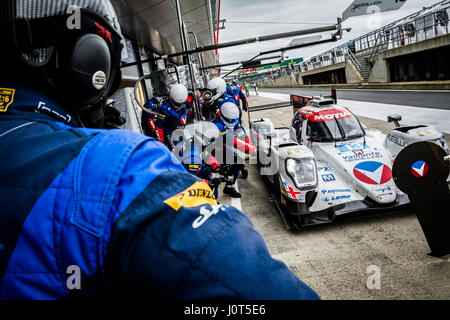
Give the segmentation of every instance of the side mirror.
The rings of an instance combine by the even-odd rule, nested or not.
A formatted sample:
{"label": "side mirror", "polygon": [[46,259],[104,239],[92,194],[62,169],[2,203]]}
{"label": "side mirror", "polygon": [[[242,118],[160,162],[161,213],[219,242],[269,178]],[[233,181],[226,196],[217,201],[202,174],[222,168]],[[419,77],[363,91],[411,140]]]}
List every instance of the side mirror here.
{"label": "side mirror", "polygon": [[399,123],[402,119],[401,115],[397,114],[392,114],[394,115],[389,115],[387,118],[388,123],[394,122],[394,123],[396,127],[400,127],[400,123]]}

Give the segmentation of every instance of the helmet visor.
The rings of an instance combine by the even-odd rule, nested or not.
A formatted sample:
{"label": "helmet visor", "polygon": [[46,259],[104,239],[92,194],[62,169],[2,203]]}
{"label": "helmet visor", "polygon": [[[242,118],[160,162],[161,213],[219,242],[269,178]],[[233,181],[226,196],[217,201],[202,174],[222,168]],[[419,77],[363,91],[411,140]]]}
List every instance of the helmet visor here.
{"label": "helmet visor", "polygon": [[239,122],[239,118],[229,118],[222,115],[221,116],[224,122],[227,126],[231,128],[231,127],[235,127],[238,123]]}
{"label": "helmet visor", "polygon": [[178,103],[174,101],[171,98],[172,107],[173,105],[174,109],[178,111],[178,110],[182,109],[185,105],[185,103]]}

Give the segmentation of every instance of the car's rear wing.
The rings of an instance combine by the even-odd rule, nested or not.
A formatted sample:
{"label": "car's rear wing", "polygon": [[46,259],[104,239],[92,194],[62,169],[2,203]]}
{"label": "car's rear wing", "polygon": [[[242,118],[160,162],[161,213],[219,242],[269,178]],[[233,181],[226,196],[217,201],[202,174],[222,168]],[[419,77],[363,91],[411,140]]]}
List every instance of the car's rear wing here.
{"label": "car's rear wing", "polygon": [[[315,98],[315,96],[302,96],[291,94],[290,97],[291,104],[297,109],[306,106],[307,103]],[[337,96],[336,89],[332,89],[331,91],[331,95],[327,96],[321,96],[326,99],[330,99],[334,100],[334,103],[337,104]]]}
{"label": "car's rear wing", "polygon": [[[269,110],[287,107],[292,105],[294,109],[294,113],[300,108],[304,107],[310,101],[315,98],[312,96],[301,96],[293,94],[290,94],[290,101],[283,102],[263,105],[255,106],[248,108],[248,119],[250,129],[251,127],[251,113],[260,111]],[[330,96],[326,96],[323,98],[329,98],[333,99],[336,104],[337,102],[337,97],[336,90],[332,88]]]}

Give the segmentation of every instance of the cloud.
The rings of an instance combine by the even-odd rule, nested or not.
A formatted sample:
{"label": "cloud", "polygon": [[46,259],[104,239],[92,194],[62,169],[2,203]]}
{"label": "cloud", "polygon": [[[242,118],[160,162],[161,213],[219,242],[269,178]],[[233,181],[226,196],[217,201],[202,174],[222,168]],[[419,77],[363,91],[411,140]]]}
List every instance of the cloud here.
{"label": "cloud", "polygon": [[[337,18],[354,0],[329,0],[325,1],[311,0],[254,0],[250,1],[234,0],[222,0],[221,19],[227,19],[230,23],[225,23],[226,29],[220,31],[219,42],[225,42],[284,32],[306,29],[336,23]],[[306,59],[374,30],[374,20],[372,16],[349,17],[342,26],[352,28],[351,33],[345,33],[343,39],[339,42],[333,42],[321,45],[289,51],[285,54],[291,58],[302,57]],[[295,37],[228,48],[219,50],[221,63],[248,60],[260,52],[287,46]],[[437,2],[437,0],[408,0],[406,4],[399,10],[380,14],[379,27],[399,19],[420,10],[425,6],[429,6]],[[256,24],[241,24],[232,22],[264,22]],[[303,24],[276,24],[272,22],[305,23]],[[331,31],[323,34],[324,39],[330,37]]]}

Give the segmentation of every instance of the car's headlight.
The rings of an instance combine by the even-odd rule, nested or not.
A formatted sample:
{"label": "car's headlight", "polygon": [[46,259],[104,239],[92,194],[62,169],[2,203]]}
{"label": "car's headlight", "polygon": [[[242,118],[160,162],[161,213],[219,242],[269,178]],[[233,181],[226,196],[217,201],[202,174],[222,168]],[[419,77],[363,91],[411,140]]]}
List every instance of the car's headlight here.
{"label": "car's headlight", "polygon": [[311,158],[296,159],[288,158],[285,164],[287,173],[294,182],[298,189],[309,189],[317,186],[318,182],[317,177],[317,169],[315,159]]}

